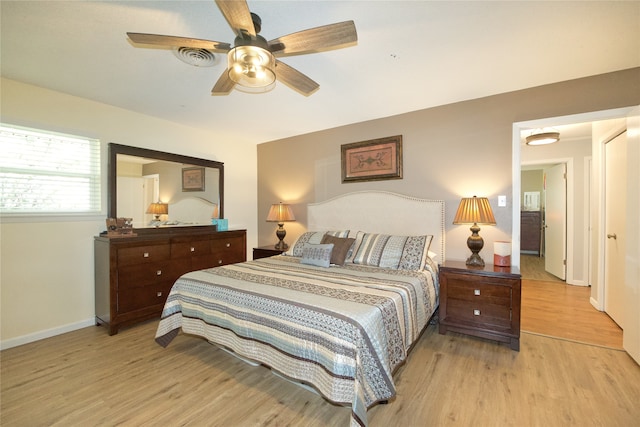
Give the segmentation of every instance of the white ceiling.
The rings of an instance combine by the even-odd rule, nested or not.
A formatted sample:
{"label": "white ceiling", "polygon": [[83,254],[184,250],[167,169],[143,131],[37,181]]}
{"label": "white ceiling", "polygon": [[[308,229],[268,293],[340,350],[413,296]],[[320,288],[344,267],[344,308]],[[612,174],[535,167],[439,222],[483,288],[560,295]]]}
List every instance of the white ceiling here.
{"label": "white ceiling", "polygon": [[507,2],[363,1],[248,1],[250,9],[262,18],[262,35],[268,40],[296,31],[346,20],[354,20],[359,37],[357,47],[281,59],[320,83],[320,90],[307,98],[281,84],[267,94],[254,95],[233,91],[229,96],[213,97],[209,92],[224,69],[227,58],[221,57],[214,67],[194,67],[178,60],[170,50],[134,47],[125,36],[127,31],[193,37],[233,43],[233,34],[213,0],[184,1],[1,1],[1,75],[5,77],[195,127],[208,129],[223,140],[258,143],[367,120],[540,85],[640,66],[640,1],[610,2],[511,1]]}

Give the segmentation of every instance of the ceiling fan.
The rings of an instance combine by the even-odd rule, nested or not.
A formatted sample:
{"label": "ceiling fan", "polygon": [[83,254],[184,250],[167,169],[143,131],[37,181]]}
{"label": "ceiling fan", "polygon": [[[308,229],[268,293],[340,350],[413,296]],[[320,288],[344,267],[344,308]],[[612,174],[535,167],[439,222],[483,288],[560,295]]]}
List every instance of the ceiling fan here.
{"label": "ceiling fan", "polygon": [[299,71],[275,58],[281,56],[299,55],[347,47],[358,42],[354,21],[346,21],[313,28],[294,33],[268,41],[258,34],[261,29],[261,20],[259,16],[251,12],[245,0],[216,0],[219,9],[236,35],[233,46],[228,43],[192,38],[127,32],[129,39],[134,43],[166,46],[176,48],[186,48],[204,49],[217,53],[227,53],[228,65],[212,89],[212,95],[227,95],[235,88],[247,92],[261,93],[270,90],[275,86],[276,79],[307,97],[319,89],[320,85]]}

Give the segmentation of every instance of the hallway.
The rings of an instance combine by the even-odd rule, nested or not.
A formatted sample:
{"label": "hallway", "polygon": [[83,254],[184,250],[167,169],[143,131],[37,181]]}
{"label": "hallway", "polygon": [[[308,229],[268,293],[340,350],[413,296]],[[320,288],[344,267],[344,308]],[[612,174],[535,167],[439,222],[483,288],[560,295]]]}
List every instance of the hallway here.
{"label": "hallway", "polygon": [[544,258],[540,258],[534,255],[521,255],[522,290],[521,331],[615,349],[622,349],[622,330],[606,313],[596,310],[590,303],[590,287],[568,285],[556,277],[544,271]]}

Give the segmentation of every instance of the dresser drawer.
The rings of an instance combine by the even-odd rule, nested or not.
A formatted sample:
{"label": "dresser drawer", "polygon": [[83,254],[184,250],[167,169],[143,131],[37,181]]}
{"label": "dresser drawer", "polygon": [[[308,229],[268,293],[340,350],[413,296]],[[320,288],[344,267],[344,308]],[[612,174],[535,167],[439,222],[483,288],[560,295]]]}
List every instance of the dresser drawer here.
{"label": "dresser drawer", "polygon": [[142,287],[167,281],[173,283],[183,272],[176,263],[166,262],[161,262],[157,263],[132,265],[119,268],[117,275],[117,283],[119,289]]}
{"label": "dresser drawer", "polygon": [[211,244],[213,263],[214,266],[243,262],[246,260],[245,240],[241,237],[231,237],[212,240],[212,246]]}
{"label": "dresser drawer", "polygon": [[211,253],[211,245],[210,240],[197,240],[193,241],[174,243],[171,244],[171,258],[177,258],[199,256],[205,255]]}
{"label": "dresser drawer", "polygon": [[162,305],[165,303],[173,283],[163,282],[154,285],[136,288],[132,288],[120,290],[118,294],[118,312],[123,313],[147,308],[151,306]]}
{"label": "dresser drawer", "polygon": [[170,246],[166,244],[161,245],[151,245],[120,248],[117,251],[117,260],[118,266],[123,266],[144,263],[150,263],[170,259]]}

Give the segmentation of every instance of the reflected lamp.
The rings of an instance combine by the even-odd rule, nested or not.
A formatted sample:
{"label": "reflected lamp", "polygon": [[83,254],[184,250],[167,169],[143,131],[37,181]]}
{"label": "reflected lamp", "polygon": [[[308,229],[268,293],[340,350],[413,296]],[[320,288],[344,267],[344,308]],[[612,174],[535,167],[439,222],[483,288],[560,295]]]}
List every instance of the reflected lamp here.
{"label": "reflected lamp", "polygon": [[146,212],[148,214],[152,214],[155,216],[155,220],[159,222],[160,216],[161,215],[168,214],[168,204],[166,203],[159,202],[155,203],[151,203],[148,208]]}

